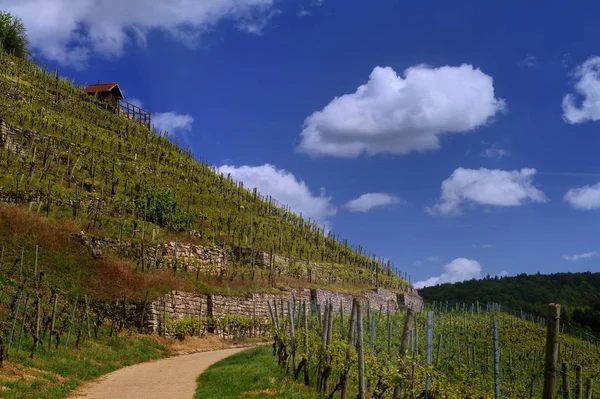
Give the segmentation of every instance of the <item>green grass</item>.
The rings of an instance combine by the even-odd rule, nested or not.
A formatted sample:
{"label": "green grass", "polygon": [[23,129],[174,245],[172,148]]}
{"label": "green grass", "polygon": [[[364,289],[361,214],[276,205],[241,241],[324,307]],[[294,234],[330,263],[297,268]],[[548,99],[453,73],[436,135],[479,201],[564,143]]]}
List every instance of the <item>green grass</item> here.
{"label": "green grass", "polygon": [[147,338],[135,337],[122,337],[120,338],[103,338],[87,341],[77,349],[60,347],[58,350],[45,348],[37,352],[34,359],[30,359],[28,352],[22,351],[18,353],[12,351],[8,360],[4,362],[4,367],[0,369],[0,398],[34,398],[39,399],[62,398],[70,391],[86,381],[93,379],[122,367],[155,359],[169,356],[171,350]]}
{"label": "green grass", "polygon": [[315,399],[319,397],[311,388],[307,388],[299,382],[294,382],[277,363],[276,359],[272,355],[272,347],[260,347],[244,351],[220,361],[209,368],[198,377],[198,387],[196,393],[196,399],[228,399],[249,398],[260,399],[267,398],[290,399]]}

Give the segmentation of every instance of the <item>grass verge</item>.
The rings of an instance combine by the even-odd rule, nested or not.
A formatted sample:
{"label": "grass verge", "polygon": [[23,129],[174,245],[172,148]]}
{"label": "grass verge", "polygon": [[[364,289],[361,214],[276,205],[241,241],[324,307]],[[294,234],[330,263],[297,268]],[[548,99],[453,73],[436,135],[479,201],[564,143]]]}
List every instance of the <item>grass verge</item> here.
{"label": "grass verge", "polygon": [[152,339],[135,336],[130,337],[104,338],[87,341],[76,349],[40,349],[32,360],[26,351],[13,352],[0,370],[0,398],[37,398],[41,399],[62,398],[70,391],[85,381],[93,379],[122,367],[159,358],[166,357],[172,353],[170,348]]}
{"label": "grass verge", "polygon": [[264,399],[268,398],[283,399],[315,399],[319,396],[311,389],[298,382],[294,381],[286,375],[284,370],[278,366],[272,355],[272,349],[268,347],[259,347],[247,350],[215,363],[199,376],[196,394],[196,399],[234,399],[241,398]]}
{"label": "grass verge", "polygon": [[[183,341],[151,335],[124,335],[116,337],[101,336],[97,339],[84,341],[78,348],[65,349],[62,345],[58,350],[45,347],[39,349],[34,358],[30,358],[28,350],[17,352],[14,347],[0,369],[0,398],[35,398],[46,399],[63,398],[83,383],[126,366],[175,355],[222,349],[244,345],[252,345],[263,341],[258,338],[244,338],[232,341],[224,341],[215,335],[208,335],[204,337],[188,337]],[[29,348],[32,340],[28,340],[22,348]]]}

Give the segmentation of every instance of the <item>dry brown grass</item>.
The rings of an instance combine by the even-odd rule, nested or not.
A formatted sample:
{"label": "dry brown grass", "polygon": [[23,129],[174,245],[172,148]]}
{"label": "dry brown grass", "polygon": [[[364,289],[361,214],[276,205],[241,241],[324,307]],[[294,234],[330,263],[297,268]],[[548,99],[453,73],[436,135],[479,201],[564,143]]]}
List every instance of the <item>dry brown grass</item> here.
{"label": "dry brown grass", "polygon": [[[113,258],[109,256],[102,259],[93,258],[88,248],[78,241],[72,238],[73,234],[81,231],[77,223],[69,220],[57,221],[44,218],[15,206],[0,204],[0,243],[14,249],[22,247],[30,250],[39,244],[40,262],[40,270],[44,272],[50,285],[61,287],[71,287],[84,290],[96,299],[113,299],[125,296],[139,300],[148,289],[160,293],[175,289],[182,290],[191,290],[191,285],[185,280],[166,272],[156,272],[148,274],[136,273],[131,264],[126,261]],[[5,258],[5,268],[9,258]]]}
{"label": "dry brown grass", "polygon": [[243,343],[233,340],[223,340],[217,336],[209,334],[203,337],[186,337],[183,341],[157,336],[146,337],[153,341],[168,348],[173,352],[179,355],[200,352],[241,347],[247,347],[259,345],[265,342],[259,338],[246,338]]}
{"label": "dry brown grass", "polygon": [[58,374],[47,371],[25,366],[24,365],[7,361],[1,369],[0,377],[6,381],[29,380],[52,379],[60,383],[66,379]]}

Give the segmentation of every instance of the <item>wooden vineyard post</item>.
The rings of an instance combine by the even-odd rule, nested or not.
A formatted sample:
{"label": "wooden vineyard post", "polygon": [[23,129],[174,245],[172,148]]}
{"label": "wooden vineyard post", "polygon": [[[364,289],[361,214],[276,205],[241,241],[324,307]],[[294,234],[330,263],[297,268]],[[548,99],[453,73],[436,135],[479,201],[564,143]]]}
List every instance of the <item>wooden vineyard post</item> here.
{"label": "wooden vineyard post", "polygon": [[500,357],[499,342],[498,321],[494,319],[493,326],[494,353],[494,365],[495,387],[495,399],[500,399]]}
{"label": "wooden vineyard post", "polygon": [[357,304],[359,300],[358,298],[354,298],[351,312],[350,319],[348,334],[348,341],[347,339],[348,346],[346,354],[346,361],[348,362],[348,366],[345,370],[340,382],[341,386],[341,390],[340,399],[347,399],[347,394],[349,371],[349,367],[352,350],[352,346],[354,341],[354,334],[356,322]]}
{"label": "wooden vineyard post", "polygon": [[[327,323],[328,321],[326,340],[325,353],[330,346],[332,342],[333,332],[333,321],[334,317],[333,308],[333,303],[330,299],[328,310],[328,314]],[[331,365],[332,359],[332,355],[325,355],[325,366],[323,371],[322,380],[322,392],[326,392],[328,389],[328,384],[329,378],[331,374],[332,369]]]}
{"label": "wooden vineyard post", "polygon": [[365,399],[365,381],[364,358],[363,331],[363,322],[361,306],[359,300],[356,307],[357,317],[357,339],[358,343],[357,347],[358,355],[358,399]]}
{"label": "wooden vineyard post", "polygon": [[35,255],[34,272],[34,279],[37,275],[38,263],[39,247],[40,246],[36,245]]}
{"label": "wooden vineyard post", "polygon": [[37,296],[37,306],[35,330],[35,341],[33,347],[32,358],[33,356],[33,352],[37,351],[39,345],[40,335],[40,329],[41,307],[41,296]]}
{"label": "wooden vineyard post", "polygon": [[558,357],[558,337],[560,325],[560,305],[552,303],[548,307],[547,324],[546,349],[546,355],[544,373],[544,382],[543,399],[556,399],[556,394],[555,388],[556,384],[556,373]]}
{"label": "wooden vineyard post", "polygon": [[593,399],[593,383],[594,377],[590,377],[587,381],[585,399]]}
{"label": "wooden vineyard post", "polygon": [[[270,316],[272,324],[276,330],[278,328],[274,314],[271,304],[269,300],[267,300],[267,303]],[[274,334],[273,351],[273,356],[277,355],[276,354],[277,342],[277,336],[278,335]]]}
{"label": "wooden vineyard post", "polygon": [[562,365],[562,385],[563,399],[570,399],[570,391],[571,393],[570,387],[569,370],[567,362],[563,362]]}
{"label": "wooden vineyard post", "polygon": [[576,380],[575,395],[575,399],[582,399],[583,392],[582,373],[582,367],[581,365],[577,365],[575,366],[576,374]]}
{"label": "wooden vineyard post", "polygon": [[54,332],[55,325],[55,321],[57,304],[58,294],[54,292],[54,298],[52,314],[51,319],[51,324],[49,338],[49,348],[51,348],[52,342],[52,336]]}
{"label": "wooden vineyard post", "polygon": [[75,299],[73,309],[70,320],[68,329],[67,336],[65,343],[65,348],[68,348],[69,341],[73,323],[75,315],[77,308],[79,296],[79,293],[77,293]]}
{"label": "wooden vineyard post", "polygon": [[[404,328],[401,340],[400,349],[400,358],[402,363],[406,363],[407,354],[409,347],[410,333],[412,329],[413,318],[414,314],[413,310],[407,308],[407,312],[405,320]],[[402,391],[402,386],[400,381],[394,388],[393,399],[400,399]]]}
{"label": "wooden vineyard post", "polygon": [[89,308],[90,300],[86,294],[85,297],[85,314],[87,329],[87,333],[88,339],[91,339],[91,332],[89,316]]}
{"label": "wooden vineyard post", "polygon": [[27,294],[26,297],[24,306],[24,310],[21,327],[17,347],[17,351],[20,351],[21,349],[22,340],[24,332],[28,309],[29,298],[29,294]]}
{"label": "wooden vineyard post", "polygon": [[289,325],[290,331],[290,348],[292,360],[292,372],[296,371],[296,349],[295,340],[294,305],[292,299],[289,300],[288,310],[290,321]]}
{"label": "wooden vineyard post", "polygon": [[[433,327],[433,312],[429,311],[427,317],[427,367],[431,366],[432,360],[432,349]],[[429,399],[429,395],[431,388],[431,377],[428,372],[426,382],[426,386],[425,399]]]}
{"label": "wooden vineyard post", "polygon": [[304,310],[303,314],[305,334],[304,332],[304,343],[306,355],[306,362],[304,368],[304,382],[306,386],[309,386],[309,360],[310,362],[309,353],[309,344],[308,335],[309,327],[307,313],[307,306],[306,302],[303,302]]}
{"label": "wooden vineyard post", "polygon": [[142,310],[140,318],[138,331],[141,333],[143,330],[145,315],[147,306],[149,291],[146,291],[145,298],[143,304]]}
{"label": "wooden vineyard post", "polygon": [[14,334],[18,317],[19,309],[23,291],[21,289],[18,294],[17,305],[16,304],[15,314],[12,325],[10,334],[9,336],[6,355],[8,355],[8,351],[10,350],[14,336]]}

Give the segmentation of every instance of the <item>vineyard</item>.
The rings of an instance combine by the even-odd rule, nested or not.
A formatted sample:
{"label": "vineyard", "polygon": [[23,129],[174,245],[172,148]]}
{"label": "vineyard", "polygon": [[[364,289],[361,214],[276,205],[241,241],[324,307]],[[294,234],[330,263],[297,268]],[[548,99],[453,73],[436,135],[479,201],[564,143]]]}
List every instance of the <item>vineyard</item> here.
{"label": "vineyard", "polygon": [[561,332],[565,329],[557,325],[556,382],[552,397],[543,395],[549,369],[546,362],[546,320],[519,312],[501,311],[501,305],[489,304],[485,306],[457,304],[453,307],[432,304],[426,312],[376,310],[356,298],[349,313],[342,305],[330,303],[323,309],[297,301],[275,303],[270,304],[274,338],[273,354],[291,377],[312,387],[326,398],[457,398],[572,398],[576,399],[600,397],[600,388],[593,378],[600,377],[600,341],[588,335],[575,336]]}
{"label": "vineyard", "polygon": [[[48,72],[45,67],[0,53],[0,200],[20,206],[52,220],[69,220],[80,230],[96,237],[109,238],[119,243],[118,255],[132,262],[139,271],[148,273],[166,269],[179,275],[195,268],[193,263],[165,260],[163,245],[170,243],[189,243],[218,248],[227,254],[229,261],[208,273],[223,280],[258,281],[261,285],[273,287],[281,279],[313,284],[365,287],[378,286],[405,290],[409,285],[392,264],[359,246],[354,248],[312,220],[306,220],[272,198],[247,189],[205,162],[196,160],[191,153],[169,140],[167,131],[156,134],[138,123],[106,110],[103,104],[60,76],[58,71]],[[196,273],[196,280],[203,280],[204,274]],[[260,265],[258,259],[268,259]],[[19,248],[7,249],[18,253]]]}
{"label": "vineyard", "polygon": [[[235,293],[278,291],[281,286],[329,286],[351,291],[378,286],[400,291],[410,287],[389,262],[326,231],[314,221],[304,219],[270,197],[249,190],[171,141],[167,132],[155,133],[142,124],[106,110],[105,104],[44,67],[0,52],[0,363],[44,365],[44,359],[66,351],[80,351],[103,342],[117,346],[121,336],[145,332],[149,302],[170,291]],[[205,312],[188,319],[161,319],[160,335],[177,338],[217,333],[230,338],[265,335],[269,327],[263,319],[237,315],[213,318]],[[0,379],[0,389],[12,389],[11,380]]]}

